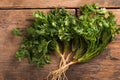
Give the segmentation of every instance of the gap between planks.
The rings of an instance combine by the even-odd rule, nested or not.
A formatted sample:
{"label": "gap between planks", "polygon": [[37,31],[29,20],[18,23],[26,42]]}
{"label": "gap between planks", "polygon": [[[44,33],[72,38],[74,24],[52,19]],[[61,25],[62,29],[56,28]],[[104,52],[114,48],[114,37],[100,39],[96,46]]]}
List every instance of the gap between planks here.
{"label": "gap between planks", "polygon": [[[0,8],[0,10],[26,10],[39,9],[49,9],[62,8],[62,7],[57,7],[45,8],[19,8],[7,7],[9,8],[6,7],[4,8]],[[120,9],[120,7],[100,7],[100,8],[113,9]],[[79,9],[79,7],[74,7],[72,8],[66,7],[63,8],[68,9]]]}

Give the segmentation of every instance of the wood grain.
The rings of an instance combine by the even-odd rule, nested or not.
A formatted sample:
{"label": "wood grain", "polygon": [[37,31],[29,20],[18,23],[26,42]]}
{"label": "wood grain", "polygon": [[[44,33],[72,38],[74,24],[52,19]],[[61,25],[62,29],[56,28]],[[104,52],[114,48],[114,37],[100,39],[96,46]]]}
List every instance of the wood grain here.
{"label": "wood grain", "polygon": [[[21,43],[21,41],[22,39],[18,37],[16,37],[12,35],[11,30],[14,28],[24,28],[29,26],[33,24],[34,17],[33,16],[33,12],[39,10],[37,9],[33,10],[6,10],[8,11],[4,10],[0,10],[0,54],[1,52],[0,56],[1,54],[0,58],[0,62],[4,62],[9,61],[12,56],[14,56],[15,51],[16,51]],[[75,14],[75,10],[73,9],[66,9],[74,15]],[[50,10],[49,9],[45,10],[47,9],[43,9],[38,11],[44,11],[42,12],[46,13]]]}
{"label": "wood grain", "polygon": [[[11,34],[11,30],[14,28],[18,27],[20,28],[24,28],[31,25],[34,18],[33,19],[32,13],[37,10],[43,11],[45,13],[49,11],[49,9],[33,9],[29,10],[25,9],[27,10],[0,10],[0,80],[45,80],[45,79],[49,72],[57,68],[59,60],[59,59],[56,55],[52,54],[52,63],[45,66],[44,68],[39,69],[38,70],[34,64],[29,64],[26,58],[22,62],[18,62],[18,60],[15,56],[15,53],[21,44],[22,38],[16,37]],[[87,63],[82,64],[78,64],[71,66],[69,70],[67,72],[68,80],[120,80],[119,74],[120,74],[120,35],[117,35],[115,39],[108,47],[104,52],[89,62]],[[111,10],[110,8],[110,11],[114,12],[118,20],[117,24],[119,25],[119,15],[120,11],[119,9],[115,10]],[[69,9],[67,10],[73,14],[73,15],[75,14],[75,10],[73,9]]]}
{"label": "wood grain", "polygon": [[[50,64],[41,69],[37,69],[35,65],[33,64],[29,64],[27,60],[28,59],[25,59],[21,62],[20,63],[16,57],[15,58],[15,53],[19,47],[22,41],[22,38],[12,35],[11,30],[14,28],[24,28],[32,25],[32,21],[34,20],[33,13],[33,12],[37,10],[42,11],[45,13],[46,13],[51,9],[46,9],[38,10],[40,9],[36,9],[32,10],[0,10],[0,80],[43,80],[47,76],[50,71],[55,69],[56,67],[57,69],[57,65],[54,65],[58,63],[58,57],[57,60],[55,55],[52,55],[52,64]],[[73,9],[66,9],[74,15],[75,14],[75,10]]]}
{"label": "wood grain", "polygon": [[114,8],[119,8],[120,6],[120,0],[33,0],[35,1],[31,0],[1,0],[0,3],[0,8],[50,8],[59,7],[63,7],[63,6],[67,8],[78,8],[80,6],[85,5],[83,4],[99,3],[101,7]]}

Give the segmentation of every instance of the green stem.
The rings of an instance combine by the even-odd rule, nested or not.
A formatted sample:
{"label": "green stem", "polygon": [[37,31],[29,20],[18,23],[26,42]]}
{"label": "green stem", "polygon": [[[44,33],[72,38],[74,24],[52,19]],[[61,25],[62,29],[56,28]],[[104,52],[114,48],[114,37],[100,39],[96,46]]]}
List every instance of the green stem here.
{"label": "green stem", "polygon": [[67,41],[62,42],[64,43],[64,50],[63,55],[65,55],[69,50],[69,42]]}

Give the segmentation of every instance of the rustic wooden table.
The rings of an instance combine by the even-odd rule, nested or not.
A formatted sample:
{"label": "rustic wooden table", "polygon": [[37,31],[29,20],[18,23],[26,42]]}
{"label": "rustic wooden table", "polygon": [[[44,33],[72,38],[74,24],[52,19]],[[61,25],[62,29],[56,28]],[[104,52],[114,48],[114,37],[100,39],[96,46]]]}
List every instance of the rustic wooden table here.
{"label": "rustic wooden table", "polygon": [[[27,60],[26,59],[21,62],[18,62],[17,58],[15,57],[15,53],[16,51],[19,47],[21,43],[22,39],[14,36],[11,34],[11,30],[14,28],[18,27],[20,28],[24,28],[31,25],[31,22],[33,19],[32,13],[37,10],[44,11],[42,12],[47,12],[51,9],[56,7],[60,7],[64,6],[66,8],[73,14],[78,14],[78,10],[79,6],[81,6],[87,3],[95,3],[95,2],[99,3],[101,7],[105,7],[109,10],[113,12],[116,16],[118,27],[120,24],[120,0],[1,0],[0,3],[0,80],[44,80],[48,73],[58,67],[57,66],[58,61],[55,55],[52,56],[52,63],[48,65],[47,65],[43,68],[39,69],[38,70],[34,64],[28,64]],[[120,80],[120,35],[117,35],[115,39],[102,54],[98,56],[94,59],[87,63],[82,64],[78,64],[71,66],[69,70],[67,71],[67,75],[69,79],[70,80]]]}

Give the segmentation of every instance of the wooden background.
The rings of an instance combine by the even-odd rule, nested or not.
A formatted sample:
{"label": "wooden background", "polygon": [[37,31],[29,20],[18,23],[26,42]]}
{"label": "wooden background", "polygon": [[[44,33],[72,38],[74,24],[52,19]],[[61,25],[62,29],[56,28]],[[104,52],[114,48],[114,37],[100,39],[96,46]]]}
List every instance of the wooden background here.
{"label": "wooden background", "polygon": [[[32,13],[37,10],[38,10],[42,11],[46,13],[47,12],[51,9],[56,7],[60,7],[64,6],[66,8],[73,14],[78,14],[78,10],[79,6],[81,6],[88,3],[90,4],[95,2],[99,3],[100,7],[106,7],[108,10],[113,12],[116,16],[116,18],[118,26],[120,25],[120,0],[0,0],[0,80],[45,80],[45,79],[49,72],[57,68],[58,61],[55,55],[52,55],[52,63],[48,65],[47,65],[43,68],[39,69],[38,70],[34,64],[28,64],[27,60],[25,58],[22,62],[18,62],[18,60],[15,56],[15,53],[16,51],[19,47],[21,43],[22,39],[18,37],[13,36],[11,33],[11,31],[12,29],[17,27],[24,28],[31,25],[31,22],[33,19]],[[71,66],[69,70],[67,71],[67,75],[69,80],[120,80],[120,35],[116,35],[116,36],[115,40],[111,43],[103,53],[92,60],[90,62],[82,64],[78,64]]]}

